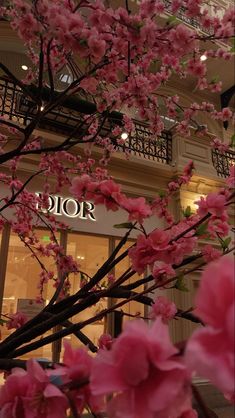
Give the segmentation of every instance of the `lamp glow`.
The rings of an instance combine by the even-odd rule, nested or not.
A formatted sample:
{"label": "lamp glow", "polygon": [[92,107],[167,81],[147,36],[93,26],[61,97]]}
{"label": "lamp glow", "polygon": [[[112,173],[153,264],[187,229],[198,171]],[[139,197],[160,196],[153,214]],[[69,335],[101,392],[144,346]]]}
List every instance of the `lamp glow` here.
{"label": "lamp glow", "polygon": [[21,68],[25,71],[29,70],[28,69],[28,66],[26,65],[22,65]]}
{"label": "lamp glow", "polygon": [[202,56],[201,54],[200,60],[203,61],[207,60],[207,57],[204,53]]}
{"label": "lamp glow", "polygon": [[128,137],[128,133],[124,132],[121,134],[121,138],[124,140],[126,140]]}

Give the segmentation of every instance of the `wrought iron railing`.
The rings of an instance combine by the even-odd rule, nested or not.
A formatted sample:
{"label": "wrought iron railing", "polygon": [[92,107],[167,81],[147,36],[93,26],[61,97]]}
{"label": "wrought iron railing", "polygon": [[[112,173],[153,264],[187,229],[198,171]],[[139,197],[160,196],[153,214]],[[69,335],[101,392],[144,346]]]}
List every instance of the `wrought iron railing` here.
{"label": "wrought iron railing", "polygon": [[[160,162],[164,164],[170,164],[172,157],[172,136],[169,131],[161,133],[163,134],[154,138],[148,126],[148,125],[138,121],[134,121],[134,129],[132,133],[126,140],[124,145],[119,145],[116,150],[125,151],[135,155]],[[74,95],[71,99],[64,101],[63,106],[58,106],[41,119],[39,127],[42,129],[55,132],[63,135],[67,135],[71,134],[79,123],[84,120],[84,114],[92,114],[95,109],[95,104],[90,102],[85,101]],[[37,107],[33,101],[28,97],[26,97],[21,88],[7,78],[2,78],[0,81],[0,116],[4,116],[15,122],[26,126],[31,122],[37,111]],[[110,118],[104,127],[103,131],[103,135],[107,135],[115,122],[120,126],[123,115],[117,112],[112,112]],[[44,94],[45,102],[48,97],[48,90],[44,90]]]}
{"label": "wrought iron railing", "polygon": [[[203,32],[211,34],[211,29],[209,29],[209,30],[201,26],[201,25],[198,18],[197,20],[197,17],[191,17],[187,16],[187,10],[185,7],[181,6],[175,14],[176,17],[183,22],[193,27],[202,31]],[[163,0],[166,10],[166,12],[172,15],[172,11],[171,8],[172,4],[172,0]]]}
{"label": "wrought iron railing", "polygon": [[213,165],[216,170],[218,176],[224,178],[229,176],[229,172],[231,165],[235,165],[235,151],[232,150],[226,151],[223,153],[221,153],[217,150],[212,150],[212,159]]}

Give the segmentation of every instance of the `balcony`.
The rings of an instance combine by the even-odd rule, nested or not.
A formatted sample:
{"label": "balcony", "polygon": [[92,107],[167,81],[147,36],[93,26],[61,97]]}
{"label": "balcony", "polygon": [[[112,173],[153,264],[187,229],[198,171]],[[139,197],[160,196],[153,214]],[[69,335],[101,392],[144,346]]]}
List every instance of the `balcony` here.
{"label": "balcony", "polygon": [[213,165],[216,170],[218,176],[222,178],[225,178],[229,176],[229,170],[231,165],[235,165],[235,151],[231,150],[223,152],[225,153],[220,153],[220,152],[216,150],[212,150],[212,161]]}
{"label": "balcony", "polygon": [[[156,138],[153,138],[147,124],[138,121],[134,121],[135,128],[132,134],[127,139],[124,145],[118,146],[116,150],[126,152],[147,159],[159,162],[163,164],[170,164],[172,159],[172,136],[170,132],[166,131]],[[79,123],[83,120],[85,114],[91,114],[95,112],[96,108],[94,103],[82,100],[78,96],[74,95],[73,97],[65,100],[64,103],[48,113],[40,122],[39,128],[46,131],[57,133],[64,136],[71,134]],[[22,91],[15,83],[10,80],[5,78],[0,78],[0,115],[9,119],[17,124],[27,126],[33,118],[37,111],[35,103],[29,98],[25,96]],[[101,133],[104,136],[110,133],[111,129],[115,124],[122,125],[122,114],[117,112],[111,112],[108,118],[108,120]],[[46,88],[43,92],[43,100],[47,101],[49,92]]]}

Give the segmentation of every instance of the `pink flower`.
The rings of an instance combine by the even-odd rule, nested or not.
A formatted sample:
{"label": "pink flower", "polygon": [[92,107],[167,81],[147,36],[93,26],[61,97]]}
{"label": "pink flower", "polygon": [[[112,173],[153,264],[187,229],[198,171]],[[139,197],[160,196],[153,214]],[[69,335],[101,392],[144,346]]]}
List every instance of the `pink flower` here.
{"label": "pink flower", "polygon": [[159,276],[165,275],[169,277],[173,277],[175,276],[175,272],[171,265],[160,261],[156,261],[158,262],[155,262],[153,267],[152,274],[155,279],[157,279],[162,278]]}
{"label": "pink flower", "polygon": [[50,381],[50,377],[33,358],[27,362],[27,372],[20,369],[15,369],[11,375],[7,379],[5,384],[0,391],[0,417],[3,418],[9,417],[10,418],[64,418],[65,416],[68,405],[65,395],[54,385]]}
{"label": "pink flower", "polygon": [[150,329],[142,320],[132,321],[126,324],[124,332],[116,339],[110,351],[100,350],[94,360],[91,376],[91,386],[92,392],[96,395],[104,395],[116,392],[116,396],[110,401],[108,411],[109,416],[117,418],[121,417],[130,418],[151,418],[155,417],[162,418],[166,417],[177,418],[185,411],[190,409],[190,404],[189,397],[186,393],[188,390],[188,376],[185,367],[175,355],[178,351],[171,343],[169,338],[167,326],[158,318]]}
{"label": "pink flower", "polygon": [[166,322],[174,317],[177,312],[177,310],[176,305],[165,297],[164,296],[160,296],[155,299],[154,303],[151,308],[150,315],[152,319],[157,317],[158,316],[162,317],[163,322]]}
{"label": "pink flower", "polygon": [[27,322],[29,318],[28,319],[27,315],[21,312],[17,312],[17,313],[11,315],[11,318],[7,324],[7,329],[13,329],[13,328],[17,329],[19,328]]}
{"label": "pink flower", "polygon": [[207,244],[209,245],[205,245],[202,250],[203,256],[206,262],[209,262],[217,259],[222,255],[220,251],[214,248],[211,245]]}
{"label": "pink flower", "polygon": [[80,177],[75,177],[72,181],[72,186],[70,187],[70,191],[78,200],[82,200],[84,197],[88,199],[90,198],[93,199],[94,195],[94,191],[96,190],[97,186],[97,184],[93,182],[89,175],[85,174]]}
{"label": "pink flower", "polygon": [[90,390],[89,380],[91,371],[92,363],[92,357],[88,354],[86,350],[82,348],[73,349],[69,343],[65,340],[64,345],[65,349],[64,353],[63,362],[67,369],[67,373],[68,381],[84,382],[88,382],[80,388],[72,392],[72,396],[80,415],[83,412],[85,405],[88,404],[93,412],[98,412],[102,411],[103,407],[103,402],[102,397],[98,396],[93,396]]}
{"label": "pink flower", "polygon": [[233,260],[227,257],[223,257],[217,262],[209,265],[202,275],[200,286],[195,300],[196,308],[195,313],[206,325],[205,327],[196,331],[189,340],[186,351],[186,361],[190,368],[195,371],[200,375],[208,379],[223,392],[232,399],[234,398],[235,388],[234,373],[235,375],[234,352],[234,347],[235,341],[234,337],[235,323],[234,313],[235,311],[235,293],[234,264]]}
{"label": "pink flower", "polygon": [[29,389],[30,383],[28,376],[26,372],[20,369],[15,369],[11,375],[7,378],[5,384],[1,387],[0,394],[0,418],[25,418],[24,411],[24,402],[26,399],[27,394]]}
{"label": "pink flower", "polygon": [[98,62],[104,56],[106,48],[106,42],[103,40],[99,39],[98,34],[97,36],[93,36],[89,37],[88,41],[88,45],[90,49],[90,52],[93,58],[94,63],[95,62]]}
{"label": "pink flower", "polygon": [[136,246],[129,250],[129,256],[132,262],[134,270],[139,273],[143,273],[147,265],[152,265],[168,247],[169,235],[166,231],[158,230],[154,230],[156,231],[151,232],[148,237],[141,235],[138,236]]}
{"label": "pink flower", "polygon": [[206,68],[205,64],[203,64],[200,60],[191,59],[188,63],[188,69],[189,73],[195,76],[202,78],[206,75]]}
{"label": "pink flower", "polygon": [[98,82],[94,77],[89,77],[91,78],[86,78],[82,80],[80,84],[81,88],[82,88],[87,91],[94,94],[95,93],[97,88]]}
{"label": "pink flower", "polygon": [[224,213],[226,200],[225,196],[217,193],[211,193],[206,196],[206,198],[202,197],[201,196],[200,201],[198,201],[194,202],[198,205],[198,212],[199,216],[205,216],[208,212],[218,217],[222,215]]}
{"label": "pink flower", "polygon": [[133,220],[138,222],[142,224],[144,219],[148,217],[152,214],[152,212],[148,204],[146,203],[145,198],[141,197],[137,198],[127,198],[125,197],[122,202],[122,207],[129,213],[129,217],[128,220],[131,221]]}

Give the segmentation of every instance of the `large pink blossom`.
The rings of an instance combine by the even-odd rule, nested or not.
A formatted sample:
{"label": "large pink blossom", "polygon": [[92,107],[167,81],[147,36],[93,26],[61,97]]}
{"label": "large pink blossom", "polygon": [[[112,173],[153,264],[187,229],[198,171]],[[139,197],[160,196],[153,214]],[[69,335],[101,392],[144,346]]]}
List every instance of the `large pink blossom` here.
{"label": "large pink blossom", "polygon": [[7,379],[5,384],[0,391],[0,418],[65,418],[68,405],[66,397],[61,391],[61,390],[50,382],[50,375],[45,371],[41,367],[33,358],[27,362],[27,372],[16,368],[13,372]]}
{"label": "large pink blossom", "polygon": [[202,197],[201,197],[199,201],[195,202],[198,206],[198,214],[201,216],[205,216],[208,212],[218,217],[222,215],[225,211],[225,207],[226,199],[224,195],[216,193],[211,193],[206,196],[206,198]]}
{"label": "large pink blossom", "polygon": [[167,326],[158,318],[151,328],[141,320],[131,321],[127,324],[122,334],[116,339],[110,351],[101,349],[94,360],[91,376],[91,388],[94,394],[103,395],[114,393],[117,394],[110,403],[108,410],[110,417],[141,418],[178,418],[185,411],[190,409],[190,398],[188,380],[189,376],[184,365],[176,356],[177,350],[170,341]]}
{"label": "large pink blossom", "polygon": [[84,348],[73,349],[69,343],[65,341],[64,345],[65,349],[64,353],[63,362],[66,367],[66,375],[68,379],[68,382],[74,382],[81,383],[86,383],[78,389],[75,388],[71,393],[79,414],[83,412],[85,406],[88,405],[94,413],[99,412],[103,409],[103,400],[101,396],[93,396],[90,390],[89,381],[91,371],[92,363],[92,358],[87,352]]}
{"label": "large pink blossom", "polygon": [[129,216],[128,220],[131,221],[136,221],[142,224],[144,219],[150,216],[152,212],[149,206],[146,202],[145,198],[141,197],[137,198],[126,198],[126,197],[121,200],[121,204],[122,208],[126,210],[129,214]]}
{"label": "large pink blossom", "polygon": [[129,256],[131,259],[134,268],[138,273],[142,273],[148,265],[152,266],[154,262],[157,261],[161,253],[168,248],[169,236],[167,232],[160,230],[156,230],[151,232],[148,237],[141,235],[138,236],[136,246],[129,250]]}
{"label": "large pink blossom", "polygon": [[231,399],[235,399],[234,395],[235,387],[234,374],[235,376],[234,351],[235,338],[234,340],[235,320],[234,316],[235,308],[235,293],[234,262],[229,257],[224,257],[217,262],[211,264],[207,267],[202,276],[200,285],[195,302],[196,307],[195,314],[205,323],[205,327],[196,331],[189,340],[186,351],[186,360],[188,365],[200,375],[207,378]]}

